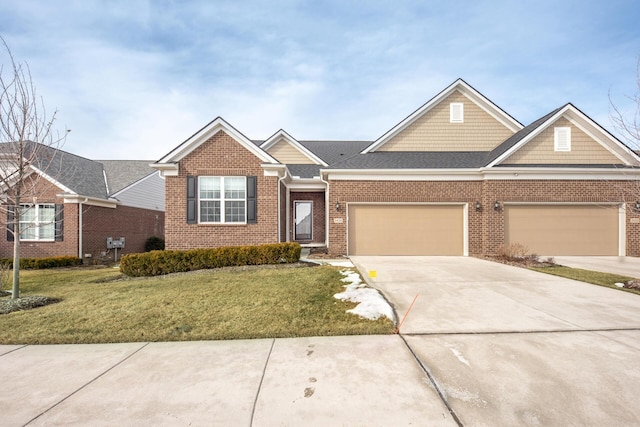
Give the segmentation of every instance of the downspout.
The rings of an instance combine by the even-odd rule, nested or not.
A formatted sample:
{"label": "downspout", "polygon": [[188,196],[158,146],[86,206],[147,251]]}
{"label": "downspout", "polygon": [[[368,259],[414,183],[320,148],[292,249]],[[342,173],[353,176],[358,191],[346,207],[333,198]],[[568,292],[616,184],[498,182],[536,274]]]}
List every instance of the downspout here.
{"label": "downspout", "polygon": [[83,257],[83,203],[85,203],[89,200],[86,196],[84,202],[81,202],[77,205],[79,206],[78,219],[78,256],[82,261]]}
{"label": "downspout", "polygon": [[[281,236],[281,191],[280,193],[281,184],[287,176],[288,172],[288,168],[285,168],[285,172],[283,176],[278,179],[277,190],[278,197],[277,202],[277,217],[278,215],[277,221],[278,227],[277,231],[278,235],[278,243],[282,243]],[[285,230],[285,236],[287,236],[285,242],[288,238],[288,230]],[[286,212],[288,206],[284,208]],[[286,184],[285,187],[286,190]]]}
{"label": "downspout", "polygon": [[320,180],[326,185],[325,196],[325,245],[328,251],[329,247],[329,229],[330,225],[329,216],[330,211],[329,200],[329,182],[324,180],[322,170],[320,170]]}

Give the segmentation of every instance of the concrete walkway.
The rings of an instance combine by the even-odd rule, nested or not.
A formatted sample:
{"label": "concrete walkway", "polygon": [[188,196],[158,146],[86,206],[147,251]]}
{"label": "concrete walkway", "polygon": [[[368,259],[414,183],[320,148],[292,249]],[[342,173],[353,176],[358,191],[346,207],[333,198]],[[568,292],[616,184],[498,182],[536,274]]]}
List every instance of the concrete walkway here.
{"label": "concrete walkway", "polygon": [[640,278],[640,258],[636,257],[600,256],[557,256],[553,258],[557,264],[574,268],[578,268],[595,271],[606,272],[636,278]]}

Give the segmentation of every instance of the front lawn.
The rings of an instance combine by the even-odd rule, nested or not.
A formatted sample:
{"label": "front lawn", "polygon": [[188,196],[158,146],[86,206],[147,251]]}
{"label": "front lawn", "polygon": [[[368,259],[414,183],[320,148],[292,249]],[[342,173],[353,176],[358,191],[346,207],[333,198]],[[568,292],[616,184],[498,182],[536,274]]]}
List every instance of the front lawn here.
{"label": "front lawn", "polygon": [[555,265],[556,266],[536,267],[528,267],[532,270],[545,273],[589,283],[638,294],[640,294],[640,290],[617,286],[616,283],[626,283],[635,279],[630,277],[607,273]]}
{"label": "front lawn", "polygon": [[367,320],[346,312],[354,303],[339,301],[332,296],[344,290],[340,268],[324,266],[320,267],[257,268],[243,271],[210,270],[148,278],[126,278],[113,268],[22,271],[21,276],[21,296],[40,295],[62,300],[57,303],[29,310],[0,315],[0,344],[50,344],[234,339],[392,333],[394,327],[390,319]]}

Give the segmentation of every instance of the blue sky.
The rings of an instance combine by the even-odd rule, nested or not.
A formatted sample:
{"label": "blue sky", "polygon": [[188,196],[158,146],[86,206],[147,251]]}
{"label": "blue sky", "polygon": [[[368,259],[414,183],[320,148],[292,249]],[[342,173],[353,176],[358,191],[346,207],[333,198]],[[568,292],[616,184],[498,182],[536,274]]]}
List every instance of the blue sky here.
{"label": "blue sky", "polygon": [[640,4],[637,0],[547,1],[278,1],[30,1],[0,0],[0,32],[18,60],[28,62],[39,94],[50,111],[58,109],[58,129],[72,129],[63,149],[93,159],[158,159],[215,117],[221,116],[251,139],[266,139],[282,127],[296,139],[375,139],[460,77],[525,125],[569,101],[611,131],[609,93],[619,107],[632,111],[624,96],[636,92],[636,65],[640,54]]}

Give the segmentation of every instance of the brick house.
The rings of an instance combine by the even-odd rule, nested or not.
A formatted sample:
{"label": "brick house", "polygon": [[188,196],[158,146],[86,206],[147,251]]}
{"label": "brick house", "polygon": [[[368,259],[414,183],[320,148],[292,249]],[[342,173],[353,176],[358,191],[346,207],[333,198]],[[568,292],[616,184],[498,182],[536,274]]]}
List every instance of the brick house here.
{"label": "brick house", "polygon": [[166,247],[173,249],[294,241],[306,246],[324,246],[332,255],[455,255],[494,254],[506,245],[520,243],[539,255],[640,255],[640,160],[635,153],[569,102],[525,127],[460,78],[375,141],[299,141],[281,129],[265,141],[252,141],[221,118],[216,118],[153,165],[166,177]]}
{"label": "brick house", "polygon": [[[107,238],[118,240],[124,236],[124,248],[118,250],[118,255],[143,251],[146,240],[152,236],[164,237],[164,181],[154,169],[149,166],[150,161],[120,160],[99,161],[91,160],[57,149],[39,144],[31,144],[29,148],[33,161],[30,166],[30,175],[24,180],[28,182],[29,193],[21,200],[21,256],[38,258],[56,256],[78,256],[86,262],[114,259],[115,250],[107,247]],[[11,258],[13,254],[13,207],[4,205],[2,220],[7,231],[5,238],[0,239],[0,258]],[[9,144],[4,143],[0,145],[0,153],[13,153]],[[2,169],[10,168],[9,162],[5,162]],[[10,198],[5,188],[4,198]]]}

